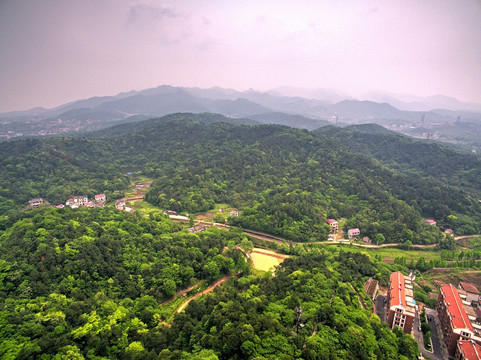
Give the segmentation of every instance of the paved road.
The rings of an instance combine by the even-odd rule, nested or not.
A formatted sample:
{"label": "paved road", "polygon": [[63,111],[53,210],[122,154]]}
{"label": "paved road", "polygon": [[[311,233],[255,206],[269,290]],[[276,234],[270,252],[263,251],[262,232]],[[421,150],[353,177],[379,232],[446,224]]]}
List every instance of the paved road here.
{"label": "paved road", "polygon": [[378,295],[376,298],[375,302],[376,306],[376,314],[378,315],[382,322],[384,322],[386,321],[385,316],[385,305],[384,300],[387,298],[383,295]]}
{"label": "paved road", "polygon": [[437,312],[432,309],[426,308],[426,313],[428,317],[428,322],[431,327],[431,336],[433,349],[433,353],[427,353],[428,356],[433,359],[433,358],[441,360],[445,359],[442,349],[438,333],[437,326],[437,320]]}

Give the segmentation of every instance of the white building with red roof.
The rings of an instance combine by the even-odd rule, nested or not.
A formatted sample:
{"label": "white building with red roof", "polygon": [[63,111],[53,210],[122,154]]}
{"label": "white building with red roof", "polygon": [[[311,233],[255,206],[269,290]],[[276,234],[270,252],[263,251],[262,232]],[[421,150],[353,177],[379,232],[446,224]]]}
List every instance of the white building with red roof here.
{"label": "white building with red roof", "polygon": [[348,232],[348,238],[351,239],[355,237],[360,235],[360,229],[358,228],[352,228],[354,229],[349,229]]}
{"label": "white building with red roof", "polygon": [[104,194],[96,194],[98,195],[94,195],[96,196],[94,197],[96,202],[105,202],[106,200],[106,195]]}
{"label": "white building with red roof", "polygon": [[436,221],[431,219],[426,219],[428,220],[424,220],[424,223],[430,225],[436,226],[437,225]]}
{"label": "white building with red roof", "polygon": [[459,294],[456,288],[452,284],[441,286],[436,309],[438,313],[445,342],[449,355],[454,356],[457,346],[458,340],[465,341],[470,341],[474,334],[474,330],[466,312]]}
{"label": "white building with red roof", "polygon": [[391,273],[387,297],[387,321],[392,330],[396,325],[406,333],[411,333],[415,315],[415,302],[413,299],[413,290],[410,278],[405,276],[400,272]]}

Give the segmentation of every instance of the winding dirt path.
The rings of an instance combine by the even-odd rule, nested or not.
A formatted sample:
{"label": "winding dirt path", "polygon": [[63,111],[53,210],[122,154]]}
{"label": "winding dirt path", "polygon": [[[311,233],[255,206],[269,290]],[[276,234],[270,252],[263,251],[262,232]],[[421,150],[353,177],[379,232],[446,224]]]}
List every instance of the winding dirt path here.
{"label": "winding dirt path", "polygon": [[[196,294],[192,297],[183,302],[176,311],[176,313],[181,313],[187,306],[191,301],[198,298],[203,295],[207,294],[214,290],[215,288],[228,280],[233,276],[231,275],[226,275],[220,279],[215,282],[207,288],[201,292]],[[239,272],[234,275],[236,275],[240,274],[240,272]]]}

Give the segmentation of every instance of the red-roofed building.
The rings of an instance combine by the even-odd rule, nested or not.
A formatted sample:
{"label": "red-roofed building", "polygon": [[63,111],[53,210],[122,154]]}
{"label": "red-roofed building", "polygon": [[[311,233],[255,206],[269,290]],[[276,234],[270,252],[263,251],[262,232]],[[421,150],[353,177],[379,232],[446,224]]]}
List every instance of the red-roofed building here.
{"label": "red-roofed building", "polygon": [[349,229],[348,232],[348,238],[351,239],[355,237],[360,235],[360,229],[358,228],[352,228],[354,229]]}
{"label": "red-roofed building", "polygon": [[431,219],[426,219],[428,220],[424,220],[424,223],[430,225],[436,226],[437,225],[436,221],[435,221]]}
{"label": "red-roofed building", "polygon": [[328,219],[327,222],[331,229],[331,233],[332,231],[333,233],[338,231],[338,222],[334,219]]}
{"label": "red-roofed building", "polygon": [[95,200],[95,201],[100,202],[105,202],[106,200],[106,195],[104,194],[98,194],[94,196]]}
{"label": "red-roofed building", "polygon": [[412,286],[410,278],[405,276],[400,272],[391,273],[387,297],[388,319],[388,323],[392,330],[396,325],[406,333],[411,333],[415,315],[415,303],[413,299],[413,295]]}
{"label": "red-roofed building", "polygon": [[470,340],[474,333],[474,331],[457,290],[452,284],[441,286],[436,309],[438,313],[444,338],[449,355],[454,356],[457,346],[458,340]]}
{"label": "red-roofed building", "polygon": [[480,301],[480,296],[481,294],[474,284],[466,282],[460,282],[459,287],[459,289],[466,291],[466,299],[467,301],[473,303],[471,302],[479,303]]}
{"label": "red-roofed building", "polygon": [[456,360],[481,360],[481,346],[477,344],[472,341],[464,341],[460,340],[457,344],[456,352],[454,358]]}

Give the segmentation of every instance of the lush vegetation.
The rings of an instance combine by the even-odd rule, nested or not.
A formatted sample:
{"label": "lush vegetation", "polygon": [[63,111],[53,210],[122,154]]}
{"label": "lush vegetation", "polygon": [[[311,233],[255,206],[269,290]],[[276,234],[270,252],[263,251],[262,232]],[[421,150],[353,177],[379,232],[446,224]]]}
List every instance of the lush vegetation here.
{"label": "lush vegetation", "polygon": [[[356,227],[376,242],[400,242],[406,249],[413,243],[437,243],[437,249],[410,254],[410,267],[422,273],[435,267],[478,267],[481,256],[476,238],[462,251],[436,227],[423,224],[423,218],[435,218],[442,227],[450,227],[458,234],[480,232],[481,206],[478,200],[480,162],[445,148],[417,143],[385,133],[364,133],[334,128],[313,132],[273,125],[252,126],[228,124],[229,119],[208,114],[174,114],[164,118],[128,124],[84,138],[58,138],[0,143],[0,350],[0,357],[8,359],[118,358],[133,359],[415,359],[418,353],[416,340],[397,330],[392,331],[372,313],[372,304],[362,287],[368,277],[373,277],[386,287],[391,271],[408,269],[406,254],[391,252],[395,264],[383,264],[381,251],[372,258],[361,252],[307,243],[327,239],[327,218],[341,219],[344,229]],[[212,228],[195,235],[175,224],[153,206],[193,214],[215,209],[216,205],[239,209],[241,216],[229,218],[230,224],[278,235],[288,241],[271,245],[292,256],[281,264],[273,278],[270,273],[258,273],[246,264],[244,255],[253,245],[239,229],[223,230]],[[48,207],[19,211],[31,197],[44,197],[52,204],[62,203],[72,194],[106,193],[110,200],[130,184],[129,171],[154,180],[145,198],[152,204],[147,217],[106,208],[57,209]],[[192,301],[181,314],[175,314],[184,301],[220,279],[226,282],[211,293]],[[415,291],[415,299],[427,302],[431,288],[427,285]]]}
{"label": "lush vegetation", "polygon": [[126,352],[128,346],[134,347],[138,334],[145,334],[171,315],[159,303],[172,297],[179,290],[202,281],[212,282],[224,275],[244,270],[246,265],[241,251],[233,249],[222,252],[227,243],[238,244],[243,240],[237,232],[219,233],[215,228],[199,235],[181,231],[160,213],[145,219],[128,213],[105,209],[56,209],[50,208],[29,211],[12,220],[0,239],[0,320],[0,358],[38,358],[40,354],[61,354],[71,351],[80,351],[84,354],[118,357]]}
{"label": "lush vegetation", "polygon": [[[345,218],[345,228],[360,227],[362,236],[368,236],[379,242],[437,243],[444,237],[438,228],[421,224],[423,218],[435,218],[441,226],[453,228],[458,234],[479,232],[481,205],[474,192],[470,198],[467,192],[478,187],[480,166],[479,161],[439,146],[424,148],[409,140],[390,135],[356,133],[334,128],[319,133],[273,125],[254,126],[234,125],[219,122],[228,119],[208,114],[173,114],[161,119],[120,126],[106,132],[99,138],[34,140],[0,144],[3,157],[0,161],[0,213],[13,212],[33,197],[44,197],[54,204],[65,201],[71,193],[92,195],[99,192],[109,193],[126,188],[128,181],[127,172],[136,171],[155,179],[145,199],[161,208],[191,213],[202,212],[214,207],[214,203],[226,203],[241,210],[242,216],[232,220],[232,224],[277,235],[294,241],[318,241],[327,239],[326,218]],[[449,169],[454,180],[440,182],[449,176],[440,177]],[[427,165],[422,167],[418,159],[424,158]],[[381,159],[380,154],[389,155],[391,160]],[[367,146],[371,154],[361,154]],[[383,161],[382,166],[372,155]],[[409,149],[408,156],[400,155]],[[362,148],[355,143],[367,144]]]}
{"label": "lush vegetation", "polygon": [[[397,331],[393,333],[372,313],[369,299],[362,291],[367,276],[386,278],[391,269],[360,254],[316,249],[303,256],[287,259],[274,276],[251,274],[237,245],[244,246],[247,241],[240,231],[223,231],[214,228],[199,234],[191,234],[175,225],[162,215],[153,213],[147,218],[107,209],[59,209],[47,208],[29,211],[10,219],[0,239],[0,357],[24,359],[32,358],[51,359],[73,358],[178,359],[255,359],[279,358],[290,359],[415,359],[418,351],[416,340]],[[238,274],[240,270],[244,272],[212,293],[190,303],[184,313],[176,315],[170,325],[172,310],[164,301],[170,299],[178,290],[203,281],[210,283],[226,274]],[[302,314],[296,318],[297,308],[302,308]]]}

